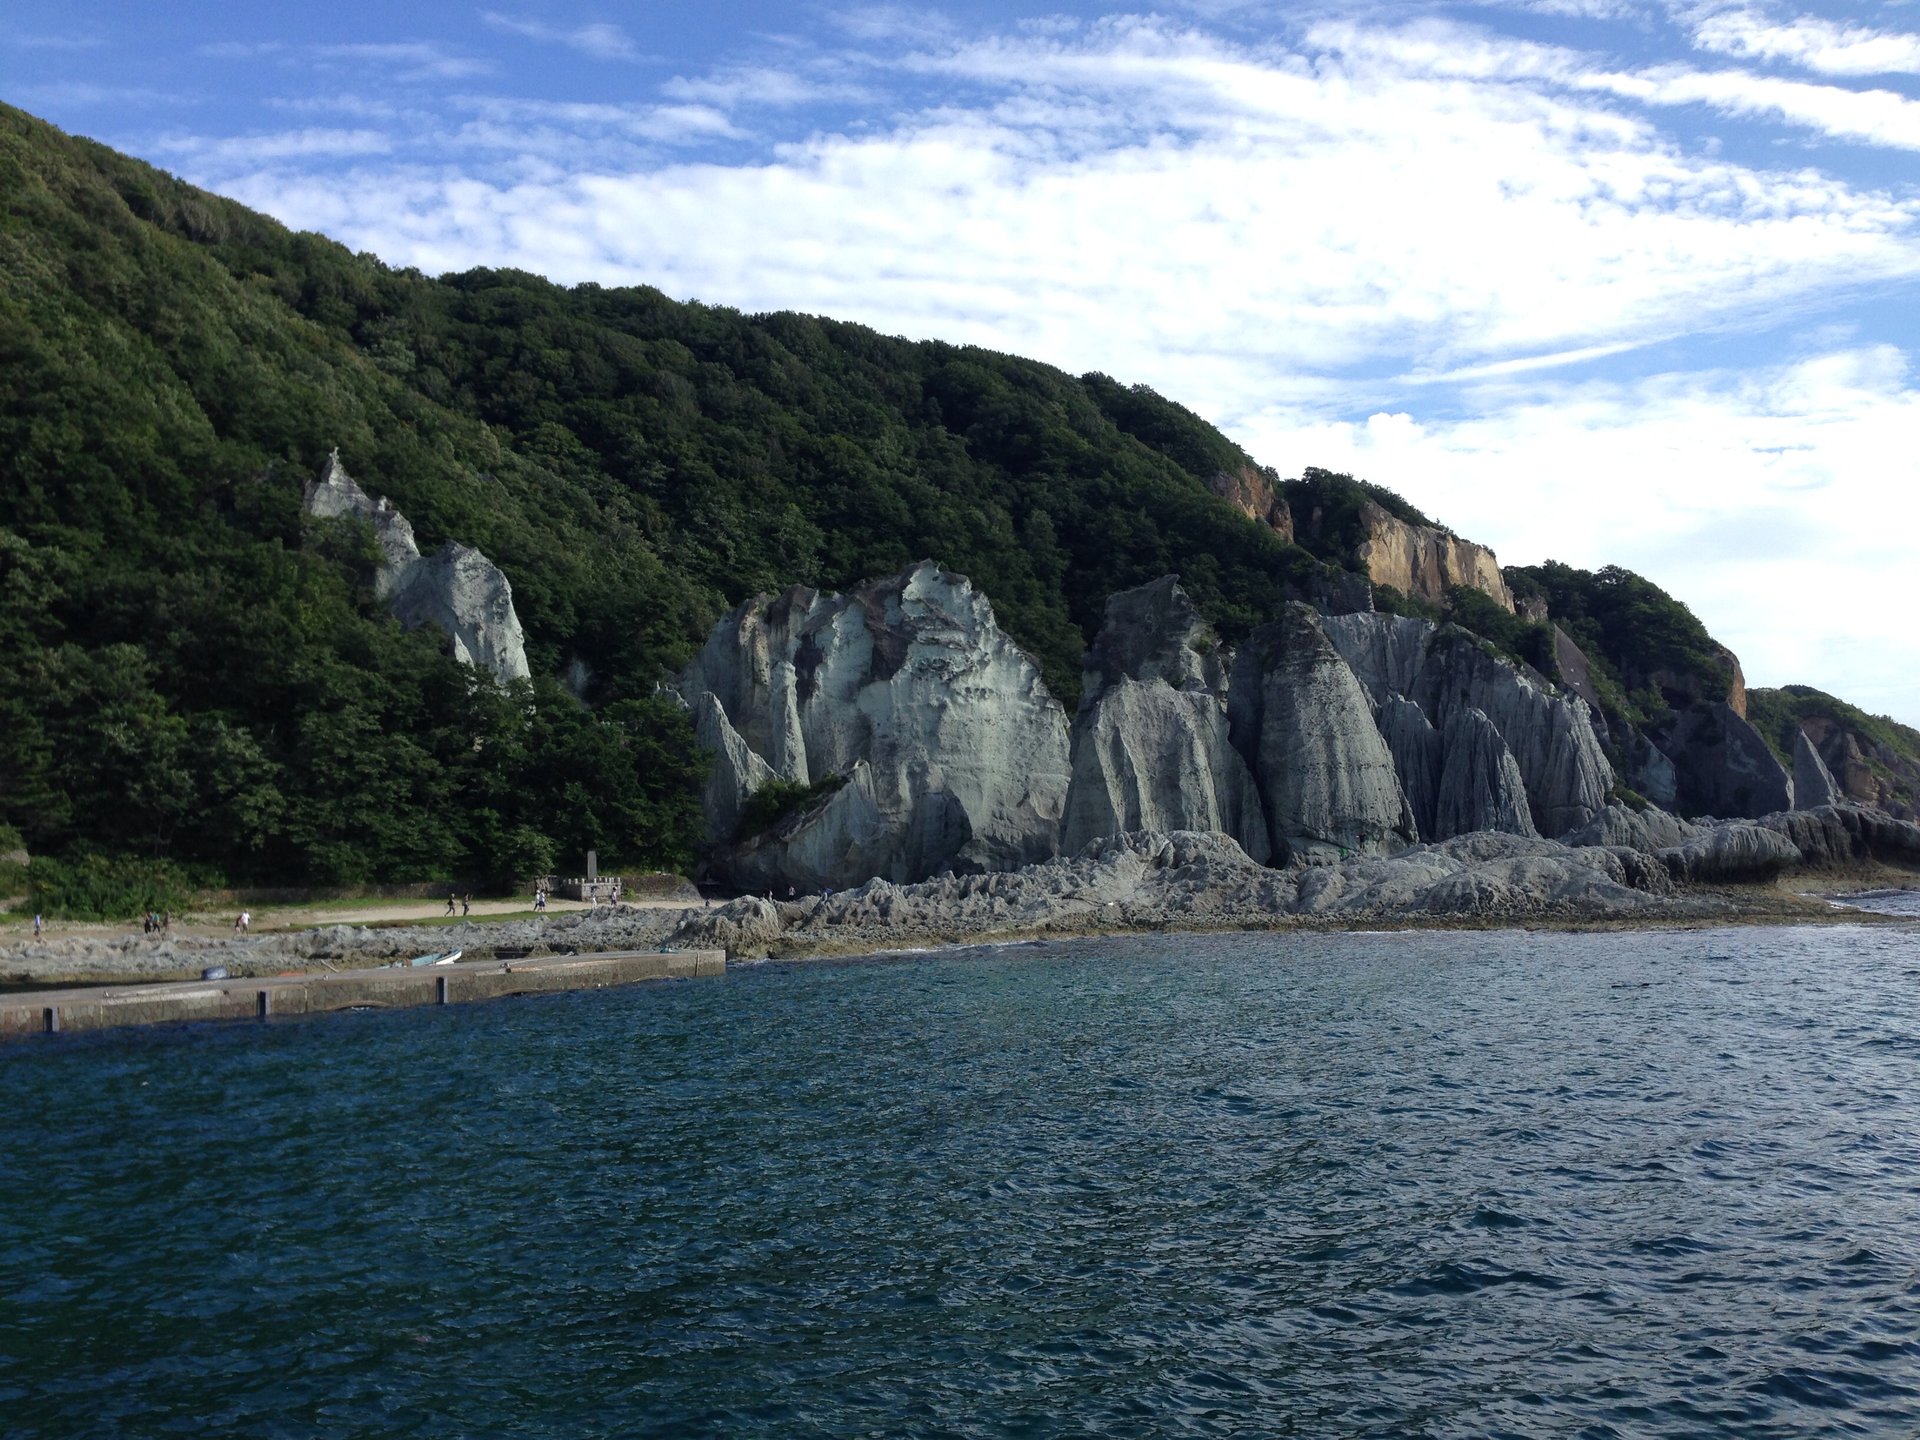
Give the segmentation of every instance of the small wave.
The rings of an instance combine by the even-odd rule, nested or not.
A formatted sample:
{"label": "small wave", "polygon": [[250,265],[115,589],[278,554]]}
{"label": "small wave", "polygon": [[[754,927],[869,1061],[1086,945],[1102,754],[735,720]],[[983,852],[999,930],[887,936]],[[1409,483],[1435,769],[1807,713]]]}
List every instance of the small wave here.
{"label": "small wave", "polygon": [[1668,1257],[1714,1253],[1724,1247],[1686,1235],[1674,1235],[1630,1242],[1628,1248],[1637,1253]]}
{"label": "small wave", "polygon": [[1535,1223],[1523,1216],[1483,1207],[1475,1211],[1465,1222],[1468,1227],[1497,1230],[1523,1228]]}
{"label": "small wave", "polygon": [[1867,1373],[1845,1370],[1817,1370],[1795,1366],[1778,1371],[1749,1386],[1751,1390],[1812,1407],[1827,1409],[1845,1409],[1865,1401],[1880,1400],[1916,1394],[1914,1388]]}
{"label": "small wave", "polygon": [[1507,1271],[1481,1270],[1465,1264],[1449,1262],[1428,1274],[1389,1288],[1392,1293],[1409,1296],[1469,1294],[1506,1285],[1519,1285],[1549,1290],[1565,1289],[1566,1282],[1554,1276],[1526,1270]]}

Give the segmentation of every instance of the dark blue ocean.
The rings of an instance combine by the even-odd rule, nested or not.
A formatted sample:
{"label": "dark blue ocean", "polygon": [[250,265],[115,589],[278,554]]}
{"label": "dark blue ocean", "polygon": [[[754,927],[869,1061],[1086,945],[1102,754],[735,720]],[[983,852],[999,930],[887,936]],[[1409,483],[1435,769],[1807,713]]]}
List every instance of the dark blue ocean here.
{"label": "dark blue ocean", "polygon": [[1143,937],[816,965],[762,965],[708,980],[440,1009],[39,1039],[0,1048],[0,1430],[7,1436],[1789,1436],[1920,1435],[1920,933],[1866,927],[1581,935],[1512,933]]}

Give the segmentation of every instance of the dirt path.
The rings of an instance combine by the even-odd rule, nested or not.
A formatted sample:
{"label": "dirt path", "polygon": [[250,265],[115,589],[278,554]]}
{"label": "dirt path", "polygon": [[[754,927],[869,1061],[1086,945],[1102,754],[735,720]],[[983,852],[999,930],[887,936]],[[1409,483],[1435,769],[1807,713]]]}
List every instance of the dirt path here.
{"label": "dirt path", "polygon": [[[430,925],[448,920],[446,900],[355,900],[321,902],[303,905],[270,905],[252,908],[249,933],[257,934],[293,931],[328,925]],[[175,916],[170,933],[177,938],[215,938],[233,935],[237,910]],[[46,937],[110,937],[142,933],[138,920],[125,922],[50,921],[46,926]],[[475,920],[534,916],[530,900],[517,897],[510,899],[475,899],[466,918]],[[622,900],[623,909],[685,909],[687,900]],[[578,901],[550,897],[546,914],[555,915],[585,912],[595,908]],[[451,919],[462,918],[458,904]]]}

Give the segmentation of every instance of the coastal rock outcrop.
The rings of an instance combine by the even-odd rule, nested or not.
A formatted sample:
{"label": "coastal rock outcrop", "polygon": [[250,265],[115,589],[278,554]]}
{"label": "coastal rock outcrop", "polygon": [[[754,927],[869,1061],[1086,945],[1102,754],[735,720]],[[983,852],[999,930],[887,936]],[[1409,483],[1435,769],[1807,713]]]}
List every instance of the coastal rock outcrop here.
{"label": "coastal rock outcrop", "polygon": [[1138,830],[1223,832],[1233,837],[1257,862],[1270,859],[1271,849],[1262,804],[1250,769],[1231,743],[1226,703],[1227,667],[1218,640],[1172,576],[1109,598],[1104,626],[1086,658],[1082,697],[1072,732],[1072,778],[1066,806],[1063,845],[1071,853],[1099,836]]}
{"label": "coastal rock outcrop", "polygon": [[1727,700],[1696,705],[1674,715],[1653,738],[1673,764],[1676,779],[1674,804],[1685,814],[1754,818],[1775,811],[1794,807],[1794,780],[1753,726]]}
{"label": "coastal rock outcrop", "polygon": [[1538,833],[1531,820],[1525,783],[1514,756],[1491,720],[1479,709],[1461,705],[1448,716],[1440,747],[1444,758],[1436,791],[1433,836],[1442,837],[1481,831],[1496,831],[1534,837]]}
{"label": "coastal rock outcrop", "polygon": [[1796,730],[1793,757],[1792,790],[1795,808],[1807,810],[1839,803],[1844,797],[1838,783],[1804,730]]}
{"label": "coastal rock outcrop", "polygon": [[357,517],[368,521],[384,557],[374,576],[375,591],[408,629],[431,624],[448,634],[456,660],[487,669],[502,682],[529,677],[524,638],[507,577],[478,550],[451,540],[431,556],[421,556],[411,524],[385,497],[373,499],[349,474],[334,449],[317,477],[305,485],[302,505],[307,514],[320,518]]}
{"label": "coastal rock outcrop", "polygon": [[726,945],[735,954],[828,952],[879,943],[938,943],[1008,934],[1036,935],[1165,926],[1261,927],[1294,922],[1343,923],[1442,918],[1453,921],[1723,913],[1721,902],[1674,897],[1665,867],[1631,851],[1569,847],[1537,838],[1484,832],[1384,855],[1356,855],[1320,866],[1275,870],[1257,864],[1224,834],[1141,831],[1099,838],[1078,852],[1012,872],[942,877],[907,886],[876,879],[853,889],[783,902],[744,902],[687,916],[669,942],[685,946]]}
{"label": "coastal rock outcrop", "polygon": [[841,888],[876,876],[908,882],[944,871],[1010,870],[1055,853],[1067,796],[1071,764],[1066,719],[1032,662],[996,625],[989,602],[964,578],[924,562],[894,576],[836,597],[797,587],[776,598],[750,600],[723,619],[674,687],[689,704],[703,708],[709,733],[728,744],[718,720],[779,780],[804,785],[839,780],[838,788],[737,845],[722,823],[766,777],[742,755],[727,763],[707,798],[712,873],[747,888]]}
{"label": "coastal rock outcrop", "polygon": [[1623,847],[1648,854],[1680,845],[1701,832],[1701,827],[1653,806],[1637,810],[1613,801],[1586,823],[1561,837],[1568,845]]}
{"label": "coastal rock outcrop", "polygon": [[770,765],[751,749],[744,738],[733,728],[721,703],[711,692],[702,692],[692,705],[696,742],[712,756],[712,768],[703,791],[703,816],[708,837],[732,838],[750,795],[779,778]]}
{"label": "coastal rock outcrop", "polygon": [[1657,852],[1656,857],[1666,865],[1674,881],[1698,884],[1750,882],[1772,878],[1801,861],[1801,852],[1791,839],[1773,828],[1751,823],[1728,823],[1706,828],[1680,845]]}
{"label": "coastal rock outcrop", "polygon": [[1855,804],[1843,803],[1772,814],[1757,823],[1780,833],[1796,847],[1802,864],[1814,868],[1839,868],[1867,860],[1909,866],[1920,863],[1920,824]]}
{"label": "coastal rock outcrop", "polygon": [[[1523,784],[1531,830],[1515,825],[1517,832],[1558,836],[1587,822],[1604,807],[1613,779],[1584,700],[1555,694],[1542,678],[1492,654],[1464,630],[1415,618],[1374,613],[1328,617],[1321,628],[1383,713],[1383,729],[1404,737],[1418,732],[1393,702],[1407,702],[1418,708],[1440,737],[1431,830],[1422,830],[1424,838],[1443,838],[1455,832],[1442,824],[1439,786],[1445,783],[1449,745],[1472,742],[1490,755],[1480,730],[1451,725],[1457,712],[1476,710],[1499,736]],[[1484,766],[1468,761],[1454,767],[1455,782],[1489,786],[1486,797],[1454,796],[1445,813],[1450,824],[1472,819],[1496,820],[1504,802],[1495,800],[1498,781],[1480,779]],[[1395,753],[1411,757],[1424,740],[1408,740]],[[1424,794],[1417,770],[1409,770],[1413,793]],[[1491,761],[1501,775],[1507,773],[1495,754]]]}
{"label": "coastal rock outcrop", "polygon": [[1233,743],[1252,767],[1265,807],[1275,860],[1323,863],[1355,852],[1375,853],[1398,848],[1416,839],[1416,824],[1396,773],[1392,755],[1374,720],[1366,691],[1323,629],[1322,619],[1304,605],[1290,603],[1281,619],[1257,629],[1236,657],[1230,684],[1229,711]]}

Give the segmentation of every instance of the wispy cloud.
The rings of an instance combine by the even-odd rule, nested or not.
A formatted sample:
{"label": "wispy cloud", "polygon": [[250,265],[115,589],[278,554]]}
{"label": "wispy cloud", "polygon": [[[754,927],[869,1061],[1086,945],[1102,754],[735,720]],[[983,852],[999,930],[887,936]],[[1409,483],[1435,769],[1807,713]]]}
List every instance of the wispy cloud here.
{"label": "wispy cloud", "polygon": [[537,20],[512,16],[493,11],[482,13],[483,22],[495,31],[517,35],[543,43],[558,44],[600,60],[633,61],[644,57],[628,35],[616,25],[604,22],[588,24],[572,28],[556,27]]}
{"label": "wispy cloud", "polygon": [[760,106],[772,108],[793,107],[832,102],[855,102],[876,99],[878,91],[843,78],[820,78],[773,67],[757,66],[732,68],[696,78],[676,77],[662,84],[661,93],[672,99],[709,103],[725,108]]}
{"label": "wispy cloud", "polygon": [[311,54],[326,63],[387,67],[401,80],[444,80],[469,78],[494,73],[497,67],[493,61],[451,52],[436,44],[426,42],[350,43],[311,46]]}
{"label": "wispy cloud", "polygon": [[82,51],[102,48],[108,43],[102,36],[95,34],[61,34],[0,31],[0,45],[25,50],[60,51]]}
{"label": "wispy cloud", "polygon": [[154,147],[162,154],[186,156],[213,163],[250,165],[296,158],[385,155],[394,148],[391,139],[380,131],[311,128],[244,136],[174,135],[157,140]]}
{"label": "wispy cloud", "polygon": [[136,86],[116,86],[70,81],[55,81],[21,86],[9,97],[18,103],[33,106],[107,107],[112,106],[171,106],[187,103],[187,97],[177,93]]}
{"label": "wispy cloud", "polygon": [[827,11],[827,20],[853,40],[866,43],[899,42],[922,44],[958,33],[950,20],[935,7],[882,3],[852,5]]}
{"label": "wispy cloud", "polygon": [[287,66],[304,66],[336,73],[344,69],[379,70],[387,77],[404,82],[467,79],[494,73],[497,67],[491,60],[460,54],[430,42],[343,43],[295,45],[272,41],[223,41],[200,46],[199,53],[207,58],[240,61],[272,59]]}
{"label": "wispy cloud", "polygon": [[1751,7],[1709,8],[1692,22],[1692,39],[1699,48],[1744,59],[1780,61],[1826,74],[1844,76],[1908,73],[1920,73],[1920,34],[1840,24],[1822,18],[1803,16],[1784,22],[1774,21]]}

